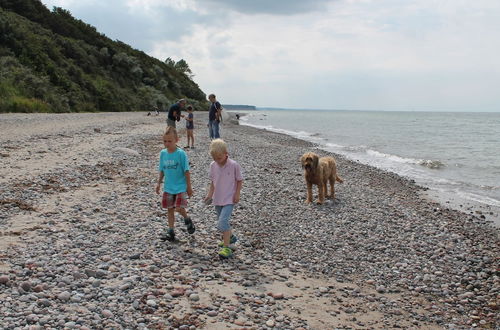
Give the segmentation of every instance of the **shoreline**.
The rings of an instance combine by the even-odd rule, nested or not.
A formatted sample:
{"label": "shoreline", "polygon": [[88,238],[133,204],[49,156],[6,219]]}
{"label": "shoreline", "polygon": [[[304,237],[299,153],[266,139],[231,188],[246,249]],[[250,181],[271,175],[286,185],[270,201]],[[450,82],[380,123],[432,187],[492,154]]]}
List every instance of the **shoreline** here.
{"label": "shoreline", "polygon": [[337,200],[323,205],[305,205],[305,186],[298,158],[306,151],[314,150],[322,155],[332,154],[315,148],[314,144],[284,135],[235,124],[232,120],[222,125],[221,134],[229,145],[231,156],[243,166],[245,180],[240,203],[235,210],[232,223],[239,238],[233,260],[218,260],[214,210],[201,202],[208,186],[207,171],[209,163],[206,113],[195,112],[195,150],[189,150],[194,196],[188,203],[188,211],[198,228],[194,236],[187,235],[179,220],[177,226],[180,241],[176,244],[165,244],[157,238],[167,222],[154,191],[157,156],[162,147],[159,134],[165,127],[163,116],[147,117],[141,113],[119,113],[49,116],[21,116],[12,127],[2,127],[2,160],[7,165],[0,170],[0,181],[8,189],[1,194],[0,227],[3,242],[0,249],[0,302],[0,322],[9,326],[42,325],[52,327],[179,327],[183,325],[209,329],[240,328],[290,328],[319,329],[341,327],[363,328],[416,327],[429,328],[494,327],[497,321],[499,230],[477,216],[439,207],[421,196],[422,188],[402,177],[337,156],[338,169],[345,182],[336,186]]}
{"label": "shoreline", "polygon": [[[475,215],[483,220],[485,220],[497,228],[500,228],[500,206],[491,205],[481,201],[477,201],[463,197],[458,196],[451,192],[440,191],[429,186],[424,183],[415,183],[424,188],[422,192],[422,197],[432,202],[438,202],[444,208],[449,208],[471,215]],[[317,148],[329,153],[330,152],[338,157],[344,157],[350,161],[355,162],[359,162],[348,157],[326,149],[319,143],[285,133],[284,134],[280,128],[276,131],[262,127],[258,127],[254,125],[245,123],[240,121],[240,124],[261,130],[285,135],[297,139],[309,142],[315,144]],[[375,168],[395,174],[411,181],[414,181],[414,179],[406,177],[400,174],[381,168],[360,162],[359,163]],[[238,113],[242,118],[249,113],[243,113],[236,110],[228,110],[233,114]]]}

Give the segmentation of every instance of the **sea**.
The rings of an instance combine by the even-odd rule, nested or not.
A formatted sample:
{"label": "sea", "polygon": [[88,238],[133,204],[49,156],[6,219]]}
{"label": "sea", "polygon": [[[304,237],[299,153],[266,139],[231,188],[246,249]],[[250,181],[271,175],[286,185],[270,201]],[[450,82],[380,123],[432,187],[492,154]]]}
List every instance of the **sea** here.
{"label": "sea", "polygon": [[423,112],[314,110],[270,110],[236,111],[244,115],[240,119],[241,124],[286,134],[297,138],[316,143],[321,149],[342,155],[349,159],[392,172],[415,181],[420,185],[429,188],[436,196],[440,196],[444,199],[451,198],[460,203],[468,201],[500,209],[500,113],[452,112]]}

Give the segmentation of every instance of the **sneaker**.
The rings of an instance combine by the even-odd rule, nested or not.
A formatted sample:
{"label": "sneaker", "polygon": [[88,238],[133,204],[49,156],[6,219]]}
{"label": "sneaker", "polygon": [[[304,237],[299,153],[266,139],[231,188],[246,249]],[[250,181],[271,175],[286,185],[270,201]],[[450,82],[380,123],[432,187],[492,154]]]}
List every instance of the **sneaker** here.
{"label": "sneaker", "polygon": [[161,240],[166,241],[174,241],[175,239],[175,233],[173,229],[171,228],[168,229],[168,230],[163,233],[162,234],[160,237]]}
{"label": "sneaker", "polygon": [[[237,235],[236,237],[233,233],[230,238],[230,244],[235,244],[238,240]],[[219,247],[223,247],[224,245],[223,241],[220,241],[218,244]]]}
{"label": "sneaker", "polygon": [[228,247],[222,247],[222,248],[219,252],[219,256],[222,258],[228,258],[232,257],[233,253],[232,249]]}
{"label": "sneaker", "polygon": [[184,219],[184,222],[186,226],[187,231],[189,234],[193,234],[195,231],[195,227],[190,217]]}

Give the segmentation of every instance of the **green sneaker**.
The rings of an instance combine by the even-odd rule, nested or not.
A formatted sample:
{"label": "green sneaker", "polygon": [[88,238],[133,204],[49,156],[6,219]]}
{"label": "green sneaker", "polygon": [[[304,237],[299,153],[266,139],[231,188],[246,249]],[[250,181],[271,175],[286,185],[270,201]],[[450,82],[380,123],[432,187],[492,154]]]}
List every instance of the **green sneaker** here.
{"label": "green sneaker", "polygon": [[[235,244],[238,240],[237,236],[236,236],[232,234],[230,238],[230,244]],[[218,244],[219,247],[223,247],[224,245],[223,241],[220,241]]]}
{"label": "green sneaker", "polygon": [[219,256],[222,258],[228,258],[232,257],[233,253],[231,249],[228,247],[223,247],[219,252]]}

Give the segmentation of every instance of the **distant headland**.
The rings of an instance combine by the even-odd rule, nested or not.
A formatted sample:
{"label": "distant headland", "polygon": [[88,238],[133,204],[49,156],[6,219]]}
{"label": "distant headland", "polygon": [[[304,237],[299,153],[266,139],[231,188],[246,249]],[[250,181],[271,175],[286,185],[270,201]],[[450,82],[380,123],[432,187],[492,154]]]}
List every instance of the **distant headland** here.
{"label": "distant headland", "polygon": [[256,110],[256,106],[250,105],[237,105],[227,104],[223,104],[223,107],[229,110]]}

